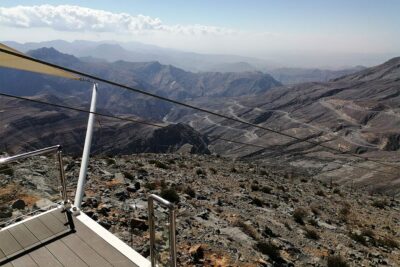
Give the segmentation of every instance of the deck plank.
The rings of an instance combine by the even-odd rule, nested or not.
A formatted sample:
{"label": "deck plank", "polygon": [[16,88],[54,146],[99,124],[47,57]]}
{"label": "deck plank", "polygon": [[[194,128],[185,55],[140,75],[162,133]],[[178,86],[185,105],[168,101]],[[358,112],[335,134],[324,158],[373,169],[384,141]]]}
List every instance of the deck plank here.
{"label": "deck plank", "polygon": [[[12,261],[0,266],[13,267],[25,266],[23,267],[37,266],[54,267],[69,266],[73,267],[94,266],[98,267],[102,266],[109,267],[113,266],[124,267],[136,267],[138,266],[99,235],[78,219],[73,217],[76,229],[76,232],[69,232],[69,226],[64,224],[67,220],[66,215],[59,210],[55,210],[0,231],[0,261],[8,258]],[[66,235],[59,235],[66,233]]]}
{"label": "deck plank", "polygon": [[35,261],[31,258],[29,254],[20,257],[12,261],[11,262],[14,267],[38,267],[38,266]]}
{"label": "deck plank", "polygon": [[69,227],[64,225],[62,222],[61,222],[50,212],[51,213],[42,214],[44,215],[38,217],[41,222],[55,235],[67,231],[65,230],[69,230]]}
{"label": "deck plank", "polygon": [[40,220],[36,218],[37,219],[34,219],[24,222],[24,224],[30,231],[38,240],[42,241],[51,237],[53,234]]}
{"label": "deck plank", "polygon": [[35,250],[29,254],[32,258],[39,266],[44,267],[53,267],[62,266],[62,265],[46,247],[42,247],[40,248]]}
{"label": "deck plank", "polygon": [[136,267],[138,266],[127,258],[115,248],[95,233],[89,228],[78,220],[74,220],[77,233],[79,237],[91,247],[99,254],[103,256],[109,262],[114,266],[129,267]]}
{"label": "deck plank", "polygon": [[60,222],[64,224],[68,222],[66,215],[66,213],[62,211],[64,210],[62,208],[58,208],[60,209],[55,210],[52,212],[51,213],[54,217],[58,219]]}
{"label": "deck plank", "polygon": [[39,241],[28,229],[28,228],[22,223],[13,227],[8,230],[11,234],[24,249],[27,249],[33,245],[39,243]]}
{"label": "deck plank", "polygon": [[15,239],[8,230],[3,230],[1,231],[0,232],[0,240],[1,240],[0,244],[0,248],[5,255],[8,256],[9,256],[19,251],[22,251],[23,248],[22,247]]}
{"label": "deck plank", "polygon": [[0,262],[6,257],[2,250],[0,248]]}
{"label": "deck plank", "polygon": [[50,244],[46,245],[46,247],[56,258],[63,266],[80,267],[89,266],[83,261],[72,251],[60,240],[56,240],[56,241],[50,243]]}
{"label": "deck plank", "polygon": [[93,249],[81,239],[78,236],[77,234],[72,234],[65,237],[62,240],[68,247],[84,261],[90,266],[111,266],[109,267],[113,266],[101,256]]}

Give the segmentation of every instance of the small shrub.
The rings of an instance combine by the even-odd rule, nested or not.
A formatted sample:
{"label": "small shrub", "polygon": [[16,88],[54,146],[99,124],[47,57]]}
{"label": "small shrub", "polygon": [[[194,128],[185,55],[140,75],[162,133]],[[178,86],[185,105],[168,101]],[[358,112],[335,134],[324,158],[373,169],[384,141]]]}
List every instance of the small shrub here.
{"label": "small shrub", "polygon": [[14,175],[14,171],[10,166],[6,165],[2,166],[0,166],[0,174],[9,175],[7,176],[12,176]]}
{"label": "small shrub", "polygon": [[320,238],[319,234],[315,230],[306,228],[305,231],[305,237],[306,237],[313,240],[319,240]]}
{"label": "small shrub", "polygon": [[355,233],[357,232],[353,232],[348,235],[355,241],[366,246],[367,244],[366,238],[361,234]]}
{"label": "small shrub", "polygon": [[179,163],[178,166],[179,168],[184,169],[182,168],[187,168],[187,166],[183,163]]}
{"label": "small shrub", "polygon": [[260,170],[259,173],[260,175],[264,175],[265,176],[269,174],[264,170]]}
{"label": "small shrub", "polygon": [[381,246],[391,248],[398,248],[400,247],[398,242],[397,241],[393,239],[388,237],[386,237],[378,239],[376,243]]}
{"label": "small shrub", "polygon": [[280,259],[280,253],[279,249],[276,245],[272,244],[274,243],[261,241],[256,244],[256,249],[262,253],[270,257],[271,259],[276,261],[276,260]]}
{"label": "small shrub", "polygon": [[253,225],[246,223],[241,220],[239,220],[235,222],[234,225],[240,228],[245,234],[249,236],[255,240],[258,240],[260,237],[260,235],[257,230]]}
{"label": "small shrub", "polygon": [[232,167],[231,170],[232,173],[236,173],[239,171],[234,167]]}
{"label": "small shrub", "polygon": [[340,210],[339,213],[340,214],[339,219],[340,219],[344,222],[347,222],[349,218],[348,216],[350,215],[351,211],[351,205],[349,203],[345,202]]}
{"label": "small shrub", "polygon": [[308,220],[308,223],[313,226],[316,227],[318,227],[319,226],[317,221],[316,220],[312,218],[313,219]]}
{"label": "small shrub", "polygon": [[374,239],[375,235],[375,233],[370,229],[364,229],[361,231],[362,235],[367,236],[370,238]]}
{"label": "small shrub", "polygon": [[141,162],[137,161],[134,163],[136,163],[138,167],[142,167],[145,165]]}
{"label": "small shrub", "polygon": [[325,192],[322,190],[317,190],[316,195],[324,197],[325,196],[326,196]]}
{"label": "small shrub", "polygon": [[260,187],[256,184],[252,184],[251,186],[251,190],[254,191],[259,191],[260,189]]}
{"label": "small shrub", "polygon": [[165,188],[167,189],[162,189],[160,196],[165,199],[171,202],[175,203],[179,202],[179,196],[175,189],[173,188]]}
{"label": "small shrub", "polygon": [[381,200],[376,200],[372,203],[372,207],[373,206],[377,208],[384,209],[388,204],[387,200],[383,200],[385,199]]}
{"label": "small shrub", "polygon": [[341,195],[339,194],[341,193],[339,188],[335,188],[333,191],[333,193]]}
{"label": "small shrub", "polygon": [[175,164],[176,163],[174,159],[169,159],[168,162],[170,164]]}
{"label": "small shrub", "polygon": [[195,172],[196,172],[197,175],[206,175],[205,171],[203,169],[199,168],[197,168]]}
{"label": "small shrub", "polygon": [[296,222],[302,225],[304,225],[304,219],[307,215],[307,211],[303,208],[298,208],[294,211],[293,216],[293,217],[295,221]]}
{"label": "small shrub", "polygon": [[327,261],[327,267],[349,267],[349,264],[339,255],[331,255],[333,256],[328,256]]}
{"label": "small shrub", "polygon": [[106,159],[106,163],[108,166],[112,165],[116,165],[116,160],[112,158],[108,158]]}
{"label": "small shrub", "polygon": [[144,184],[144,187],[148,189],[149,190],[155,190],[157,187],[155,182],[148,182]]}
{"label": "small shrub", "polygon": [[318,216],[322,213],[321,212],[318,206],[313,205],[312,207],[311,205],[311,210],[313,214]]}
{"label": "small shrub", "polygon": [[134,180],[134,175],[132,175],[132,174],[128,172],[124,172],[123,175],[124,175],[126,179],[133,180]]}
{"label": "small shrub", "polygon": [[156,163],[154,165],[159,168],[164,169],[169,169],[169,168],[165,163],[158,161],[156,161]]}
{"label": "small shrub", "polygon": [[152,159],[148,160],[148,163],[151,164],[155,164],[156,162],[156,160]]}
{"label": "small shrub", "polygon": [[217,170],[214,168],[210,167],[209,169],[212,174],[217,174]]}
{"label": "small shrub", "polygon": [[272,188],[267,186],[263,186],[265,187],[262,187],[261,191],[265,193],[270,194],[272,192]]}
{"label": "small shrub", "polygon": [[196,197],[196,193],[195,192],[191,187],[187,187],[184,192],[185,193],[191,197],[191,198],[195,198]]}
{"label": "small shrub", "polygon": [[159,186],[162,188],[160,189],[165,189],[167,186],[165,179],[161,179],[163,180],[159,181]]}
{"label": "small shrub", "polygon": [[252,200],[252,204],[257,205],[255,206],[261,207],[265,204],[264,203],[261,199],[254,197]]}

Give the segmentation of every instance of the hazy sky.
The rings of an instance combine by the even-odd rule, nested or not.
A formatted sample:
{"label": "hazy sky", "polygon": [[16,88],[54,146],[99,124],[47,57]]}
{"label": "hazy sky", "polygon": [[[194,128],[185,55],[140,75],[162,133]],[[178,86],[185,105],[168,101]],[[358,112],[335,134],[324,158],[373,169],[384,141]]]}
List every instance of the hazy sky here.
{"label": "hazy sky", "polygon": [[182,50],[206,53],[227,53],[264,58],[285,64],[312,66],[338,66],[362,64],[367,65],[375,64],[392,56],[400,55],[400,0],[331,0],[278,0],[274,1],[262,0],[231,1],[225,0],[130,0],[122,1],[82,0],[78,1],[2,0],[0,4],[0,40],[10,40],[22,42],[39,41],[58,39],[71,40],[81,39],[94,40],[138,41]]}

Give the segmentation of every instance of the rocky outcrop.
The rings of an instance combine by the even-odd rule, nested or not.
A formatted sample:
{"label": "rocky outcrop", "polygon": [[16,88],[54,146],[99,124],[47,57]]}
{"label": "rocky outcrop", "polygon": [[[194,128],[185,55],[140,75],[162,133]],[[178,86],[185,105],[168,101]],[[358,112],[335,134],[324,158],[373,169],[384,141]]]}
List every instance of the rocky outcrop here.
{"label": "rocky outcrop", "polygon": [[[361,181],[346,185],[339,185],[334,182],[322,182],[299,168],[290,170],[287,165],[270,165],[231,160],[214,156],[171,154],[138,154],[108,157],[95,157],[90,160],[84,199],[82,206],[85,213],[146,257],[149,253],[147,198],[149,194],[157,194],[175,203],[177,218],[177,230],[178,266],[327,266],[327,262],[343,262],[350,266],[399,266],[400,240],[399,230],[400,224],[400,202],[398,198],[381,195],[363,189]],[[37,207],[44,208],[52,203],[49,199],[56,201],[60,199],[56,185],[47,188],[43,187],[43,181],[50,182],[55,180],[49,173],[56,171],[52,157],[41,157],[13,166],[15,175],[0,174],[0,199],[4,200],[0,206],[0,223],[29,212]],[[156,238],[162,261],[168,260],[168,235],[164,223],[167,219],[165,210],[156,205]],[[65,157],[65,167],[68,184],[68,197],[73,199],[79,170],[79,158]]]}

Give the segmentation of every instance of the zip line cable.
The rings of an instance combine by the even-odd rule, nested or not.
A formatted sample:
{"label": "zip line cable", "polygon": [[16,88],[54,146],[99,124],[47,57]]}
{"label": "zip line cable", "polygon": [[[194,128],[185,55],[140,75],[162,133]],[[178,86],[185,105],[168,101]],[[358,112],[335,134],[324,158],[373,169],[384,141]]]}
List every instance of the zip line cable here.
{"label": "zip line cable", "polygon": [[[0,93],[0,96],[22,100],[39,104],[51,106],[55,107],[69,110],[89,114],[93,114],[98,116],[105,117],[113,119],[146,125],[158,128],[163,128],[167,127],[167,126],[149,122],[141,120],[137,120],[128,118],[121,117],[113,115],[105,114],[97,112],[92,112],[84,109],[78,108],[57,104],[47,102],[39,100],[26,98],[24,97],[16,96],[3,93]],[[215,140],[219,140],[232,143],[264,149],[271,150],[275,151],[275,150],[265,146],[254,144],[238,141],[216,136],[204,135]],[[369,170],[392,175],[399,175],[396,173],[385,171],[373,169],[367,167],[359,166],[348,164],[349,165],[357,168]],[[378,160],[376,163],[380,163]],[[390,166],[393,168],[395,166]]]}
{"label": "zip line cable", "polygon": [[[300,138],[299,137],[266,127],[255,124],[239,119],[225,115],[212,111],[189,104],[158,95],[119,83],[115,82],[82,72],[37,59],[21,54],[10,51],[0,48],[0,52],[6,53],[15,56],[29,60],[49,66],[72,73],[88,78],[118,87],[122,88],[126,90],[149,96],[155,98],[178,105],[182,106],[199,111],[225,119],[261,129],[267,131],[274,133],[297,140],[301,142],[305,142],[313,145],[322,147],[332,151],[335,151],[341,154],[347,154],[354,157],[373,162],[389,167],[394,168],[400,170],[400,167],[395,166],[381,162],[377,160],[370,159],[350,152],[351,151],[344,151],[340,149],[332,147],[316,142]],[[88,80],[82,79],[84,81]]]}

